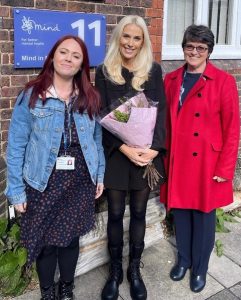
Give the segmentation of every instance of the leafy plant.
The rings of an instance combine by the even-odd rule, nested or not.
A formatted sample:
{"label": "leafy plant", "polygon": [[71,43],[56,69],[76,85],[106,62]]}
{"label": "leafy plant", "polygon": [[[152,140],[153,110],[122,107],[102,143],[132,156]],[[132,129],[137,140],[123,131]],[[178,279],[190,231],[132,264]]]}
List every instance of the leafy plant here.
{"label": "leafy plant", "polygon": [[23,293],[26,288],[30,282],[35,271],[34,267],[28,268],[26,264],[27,260],[27,250],[20,245],[20,228],[17,220],[16,219],[12,225],[6,218],[0,218],[0,294],[7,296],[17,296]]}
{"label": "leafy plant", "polygon": [[[227,233],[231,231],[226,227],[225,226],[225,221],[227,222],[238,223],[238,222],[234,217],[235,215],[230,214],[232,213],[228,213],[224,212],[224,210],[220,208],[216,209],[216,232],[218,232]],[[240,214],[236,214],[237,217]]]}
{"label": "leafy plant", "polygon": [[[230,212],[224,212],[224,210],[220,208],[216,209],[216,232],[223,233],[228,233],[231,231],[226,227],[225,226],[225,222],[239,223],[238,222],[234,217],[238,217],[241,218],[241,215],[239,210],[234,210]],[[223,254],[223,244],[221,240],[217,239],[215,242],[215,249],[217,256],[221,257]]]}
{"label": "leafy plant", "polygon": [[215,250],[218,257],[221,257],[223,254],[223,244],[221,240],[217,239],[215,242]]}

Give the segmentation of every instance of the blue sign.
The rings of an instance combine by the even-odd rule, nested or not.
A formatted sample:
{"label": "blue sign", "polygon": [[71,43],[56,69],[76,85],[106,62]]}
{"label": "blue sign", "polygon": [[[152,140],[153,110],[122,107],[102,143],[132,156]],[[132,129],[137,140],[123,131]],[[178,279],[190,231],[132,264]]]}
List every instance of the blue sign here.
{"label": "blue sign", "polygon": [[19,9],[14,9],[14,62],[15,68],[40,68],[42,67],[47,55],[54,44],[60,37],[70,34],[78,36],[83,39],[87,47],[91,66],[96,66],[104,61],[106,38],[106,19],[104,15],[96,14],[77,13],[67,12],[62,12],[43,10]]}

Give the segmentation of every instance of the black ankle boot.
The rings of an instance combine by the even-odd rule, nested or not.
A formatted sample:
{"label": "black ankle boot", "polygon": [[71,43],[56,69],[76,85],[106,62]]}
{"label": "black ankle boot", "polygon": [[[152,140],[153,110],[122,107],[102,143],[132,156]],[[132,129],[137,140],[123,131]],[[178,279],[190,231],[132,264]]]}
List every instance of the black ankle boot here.
{"label": "black ankle boot", "polygon": [[54,300],[56,299],[55,292],[55,282],[54,284],[48,287],[40,287],[41,295],[41,299],[39,300]]}
{"label": "black ankle boot", "polygon": [[129,266],[127,272],[127,278],[130,283],[130,294],[132,299],[135,300],[146,300],[147,298],[147,291],[140,272],[140,268],[141,260],[140,262],[142,251],[143,253],[144,247],[144,243],[140,246],[130,245],[130,259]]}
{"label": "black ankle boot", "polygon": [[122,283],[123,279],[122,258],[122,251],[123,247],[122,246],[120,247],[109,247],[109,251],[111,260],[110,264],[109,275],[108,279],[102,291],[101,298],[103,300],[116,300],[118,299],[119,291],[119,285]]}
{"label": "black ankle boot", "polygon": [[60,280],[59,282],[59,286],[58,291],[59,292],[58,296],[58,300],[73,300],[74,298],[73,290],[74,288],[74,281],[69,282],[65,282]]}

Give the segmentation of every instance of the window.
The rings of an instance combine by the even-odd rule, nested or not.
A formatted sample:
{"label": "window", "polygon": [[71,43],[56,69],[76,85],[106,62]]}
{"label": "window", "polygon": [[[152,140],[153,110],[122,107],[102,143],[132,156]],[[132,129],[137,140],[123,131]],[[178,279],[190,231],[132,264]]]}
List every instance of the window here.
{"label": "window", "polygon": [[163,39],[163,46],[162,59],[166,60],[183,59],[183,54],[181,44],[184,31],[186,27],[194,23],[207,25],[213,32],[215,36],[215,46],[211,58],[216,59],[241,59],[241,0],[164,0],[164,16]]}

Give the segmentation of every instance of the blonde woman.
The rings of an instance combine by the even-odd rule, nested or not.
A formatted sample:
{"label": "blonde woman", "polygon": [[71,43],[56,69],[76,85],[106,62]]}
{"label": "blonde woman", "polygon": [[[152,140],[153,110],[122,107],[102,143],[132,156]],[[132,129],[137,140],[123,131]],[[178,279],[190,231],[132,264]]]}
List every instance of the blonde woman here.
{"label": "blonde woman", "polygon": [[111,260],[109,277],[102,292],[102,299],[117,299],[119,285],[123,279],[122,260],[123,238],[123,219],[125,208],[125,199],[128,191],[131,199],[129,200],[130,210],[129,245],[130,246],[129,263],[127,274],[130,285],[130,291],[132,299],[147,299],[147,291],[140,273],[140,261],[144,246],[144,240],[146,224],[145,220],[147,203],[149,197],[150,189],[146,178],[143,178],[144,167],[152,160],[160,174],[164,177],[162,159],[165,141],[165,100],[161,66],[153,61],[152,51],[150,39],[145,21],[140,16],[125,16],[114,29],[104,64],[99,66],[96,73],[96,86],[101,94],[102,108],[111,110],[111,105],[116,99],[127,95],[132,96],[142,90],[150,100],[158,102],[158,115],[152,145],[150,149],[135,148],[128,146],[105,129],[103,131],[103,144],[106,157],[106,170],[104,180],[108,204],[108,222],[107,226],[108,246]]}

